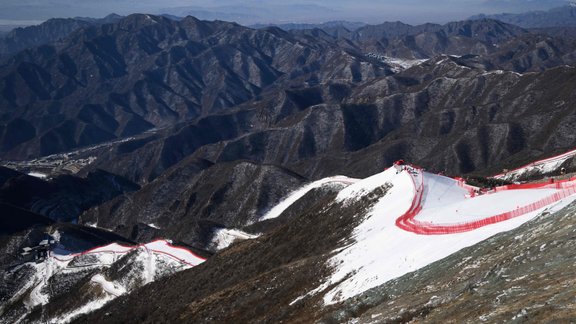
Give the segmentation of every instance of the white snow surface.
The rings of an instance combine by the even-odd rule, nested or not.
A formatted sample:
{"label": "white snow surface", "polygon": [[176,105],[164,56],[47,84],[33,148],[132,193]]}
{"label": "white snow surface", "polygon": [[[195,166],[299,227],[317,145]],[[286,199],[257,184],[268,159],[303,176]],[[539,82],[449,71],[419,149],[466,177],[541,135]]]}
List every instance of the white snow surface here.
{"label": "white snow surface", "polygon": [[549,158],[537,161],[513,170],[509,171],[493,176],[494,178],[506,180],[513,181],[519,178],[524,175],[529,174],[535,173],[544,174],[552,172],[558,170],[565,161],[575,156],[576,156],[576,150],[572,150],[562,154]]}
{"label": "white snow surface", "polygon": [[107,280],[106,280],[102,274],[95,274],[91,279],[91,281],[101,286],[103,290],[112,295],[116,297],[117,297],[126,293],[126,289],[123,287]]}
{"label": "white snow surface", "polygon": [[86,314],[101,308],[107,303],[116,297],[111,296],[107,296],[102,298],[91,301],[72,312],[67,313],[59,316],[50,320],[49,323],[53,324],[57,324],[68,323],[77,317],[83,314]]}
{"label": "white snow surface", "polygon": [[319,180],[306,185],[288,195],[287,197],[263,216],[261,217],[259,221],[276,218],[282,214],[286,209],[313,189],[321,187],[328,184],[334,183],[338,183],[346,185],[352,184],[358,181],[358,179],[351,178],[344,176],[339,175],[322,179]]}
{"label": "white snow surface", "polygon": [[235,229],[217,229],[214,234],[211,244],[213,246],[219,251],[227,247],[232,244],[236,240],[240,240],[253,239],[258,237],[260,235],[255,235],[251,234]]}
{"label": "white snow surface", "polygon": [[29,172],[27,175],[38,178],[43,179],[47,178],[47,175],[43,173],[37,172]]}
{"label": "white snow surface", "polygon": [[[79,315],[98,309],[111,300],[132,290],[140,285],[148,283],[169,274],[195,266],[205,261],[205,259],[196,255],[187,249],[171,245],[168,240],[157,240],[149,243],[133,246],[125,246],[114,243],[92,249],[81,253],[67,254],[64,249],[55,249],[45,261],[40,263],[30,263],[24,264],[36,268],[33,276],[19,291],[15,293],[11,300],[24,297],[24,302],[28,310],[32,310],[35,306],[47,304],[50,300],[50,296],[46,292],[47,284],[55,275],[64,276],[88,269],[93,269],[98,272],[91,277],[91,282],[101,287],[106,294],[64,314],[52,319],[46,319],[51,323],[67,323]],[[109,281],[103,276],[103,271],[129,253],[134,251],[137,253],[131,262],[142,264],[144,267],[136,266],[126,278],[122,278],[118,281]],[[56,233],[52,236],[57,237],[60,233]],[[70,262],[76,258],[75,264]],[[143,281],[137,280],[142,277]],[[1,318],[0,323],[4,323]]]}
{"label": "white snow surface", "polygon": [[489,194],[477,196],[473,199],[467,199],[468,193],[465,189],[458,187],[456,180],[447,177],[426,173],[424,183],[424,192],[423,207],[419,214],[414,218],[419,221],[425,221],[436,224],[450,224],[475,221],[487,218],[491,216],[513,210],[520,206],[524,206],[554,194],[558,190],[552,189],[511,190],[499,192],[498,194]]}
{"label": "white snow surface", "polygon": [[69,261],[81,254],[96,254],[102,262],[107,263],[105,262],[111,263],[117,258],[116,255],[120,256],[133,250],[142,247],[154,253],[168,256],[180,262],[193,266],[197,265],[205,261],[205,259],[196,255],[187,249],[171,245],[167,240],[157,240],[142,245],[132,246],[126,246],[114,243],[92,249],[88,251],[79,254],[63,255],[55,254],[54,257],[60,261]]}
{"label": "white snow surface", "polygon": [[411,67],[422,63],[426,61],[428,61],[428,59],[406,59],[391,57],[387,57],[385,56],[383,60],[386,63],[392,66],[394,72],[399,72],[403,70],[407,69]]}
{"label": "white snow surface", "polygon": [[[342,190],[337,197],[338,202],[358,198],[389,182],[394,186],[374,206],[365,219],[355,230],[353,236],[355,242],[343,249],[331,259],[331,263],[336,269],[332,276],[323,284],[308,294],[313,294],[323,291],[333,285],[337,285],[324,295],[324,304],[332,304],[349,298],[398,277],[421,268],[469,246],[473,245],[501,232],[513,229],[534,218],[545,210],[552,213],[564,207],[575,199],[573,195],[547,207],[512,219],[463,233],[439,235],[421,235],[406,231],[396,226],[395,221],[410,208],[415,191],[411,177],[406,170],[397,174],[393,167],[385,171],[355,183]],[[425,185],[422,204],[423,208],[416,220],[438,223],[457,224],[489,217],[495,213],[504,212],[515,208],[517,204],[533,202],[555,190],[529,189],[504,191],[473,198],[467,198],[465,190],[456,185],[456,180],[424,172]]]}

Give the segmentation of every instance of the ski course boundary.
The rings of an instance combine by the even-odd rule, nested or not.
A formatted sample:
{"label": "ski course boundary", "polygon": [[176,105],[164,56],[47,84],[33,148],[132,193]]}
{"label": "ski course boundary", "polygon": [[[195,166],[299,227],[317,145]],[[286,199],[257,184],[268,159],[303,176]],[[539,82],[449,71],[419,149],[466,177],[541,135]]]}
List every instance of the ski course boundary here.
{"label": "ski course boundary", "polygon": [[576,156],[576,149],[567,152],[550,157],[535,161],[514,169],[491,176],[491,178],[499,178],[503,177],[508,174],[514,173],[523,169],[536,166],[543,164],[561,160],[563,159],[566,160],[570,158],[571,157]]}
{"label": "ski course boundary", "polygon": [[[101,253],[126,254],[138,248],[143,247],[149,251],[154,253],[166,255],[174,259],[179,262],[186,264],[193,267],[207,260],[207,259],[200,256],[185,248],[173,245],[167,241],[163,239],[158,239],[145,244],[140,244],[132,246],[124,245],[116,243],[112,243],[126,249],[122,251],[110,249],[104,250],[98,250],[106,246],[96,247],[83,252],[75,253],[67,255],[62,255],[58,257],[52,254],[51,257],[59,261],[64,262],[71,261],[73,258],[84,255]],[[189,254],[200,261],[198,264],[194,264],[183,259],[169,252],[151,248],[146,245],[158,242],[162,242],[166,245],[172,249],[181,250]]]}
{"label": "ski course boundary", "polygon": [[[576,181],[572,179],[555,182],[549,182],[530,184],[518,184],[499,187],[485,194],[491,194],[508,190],[531,189],[557,189],[558,192],[536,201],[518,208],[479,220],[464,223],[446,224],[435,224],[428,222],[422,222],[415,219],[422,209],[422,199],[424,192],[424,174],[422,169],[417,167],[407,166],[405,169],[411,179],[414,190],[414,197],[408,210],[396,220],[396,226],[402,229],[416,234],[427,235],[436,235],[460,233],[469,231],[504,221],[530,213],[555,203],[576,193]],[[470,186],[466,186],[462,188],[466,188],[471,194],[472,199],[474,196],[474,187]]]}

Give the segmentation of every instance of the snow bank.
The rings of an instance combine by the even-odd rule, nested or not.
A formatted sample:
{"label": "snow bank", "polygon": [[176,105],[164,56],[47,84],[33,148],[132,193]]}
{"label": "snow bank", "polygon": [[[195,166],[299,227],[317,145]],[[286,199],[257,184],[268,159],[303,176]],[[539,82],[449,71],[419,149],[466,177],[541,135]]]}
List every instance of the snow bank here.
{"label": "snow bank", "polygon": [[29,172],[27,175],[38,178],[42,179],[46,179],[47,177],[47,175],[43,173],[35,172]]}
{"label": "snow bank", "polygon": [[[127,246],[115,243],[95,248],[79,253],[69,253],[62,249],[54,249],[45,261],[40,263],[28,263],[22,266],[31,266],[35,268],[34,274],[19,291],[15,293],[11,300],[16,300],[22,297],[27,309],[32,311],[36,306],[46,304],[50,301],[49,286],[52,280],[67,280],[67,275],[72,275],[81,271],[93,270],[90,279],[92,283],[101,287],[105,294],[55,318],[46,320],[51,323],[66,323],[80,315],[100,308],[113,299],[157,279],[188,268],[201,264],[205,259],[182,247],[175,246],[166,240],[157,240],[149,243],[132,246]],[[123,277],[114,281],[108,281],[104,276],[104,271],[131,252],[135,252],[132,256],[125,260]],[[59,233],[55,233],[53,237],[59,237]]]}
{"label": "snow bank", "polygon": [[101,286],[103,290],[112,295],[116,297],[117,297],[126,293],[126,289],[112,282],[106,280],[103,275],[99,274],[95,274],[91,279],[91,281]]}
{"label": "snow bank", "polygon": [[282,214],[286,209],[313,189],[321,187],[327,184],[334,183],[338,183],[348,185],[356,182],[358,179],[349,178],[344,176],[335,176],[326,178],[316,181],[304,186],[288,195],[289,196],[274,207],[259,220],[260,221],[276,218]]}
{"label": "snow bank", "polygon": [[171,257],[179,261],[191,266],[195,266],[203,263],[206,259],[195,254],[189,250],[182,247],[178,247],[171,244],[165,240],[158,240],[145,244],[144,247],[154,253],[158,253],[166,255]]}
{"label": "snow bank", "polygon": [[168,256],[182,263],[184,263],[190,266],[195,266],[205,261],[206,259],[195,254],[186,248],[174,246],[166,240],[157,240],[152,242],[134,246],[127,246],[114,243],[99,247],[79,253],[62,255],[60,254],[54,253],[53,258],[61,262],[68,262],[77,256],[86,255],[97,255],[101,262],[110,264],[115,261],[117,257],[142,247],[154,253]]}
{"label": "snow bank", "polygon": [[216,250],[221,250],[227,247],[232,244],[236,240],[240,240],[253,239],[258,237],[260,235],[254,235],[235,229],[217,229],[214,234],[212,240],[211,245],[215,247]]}

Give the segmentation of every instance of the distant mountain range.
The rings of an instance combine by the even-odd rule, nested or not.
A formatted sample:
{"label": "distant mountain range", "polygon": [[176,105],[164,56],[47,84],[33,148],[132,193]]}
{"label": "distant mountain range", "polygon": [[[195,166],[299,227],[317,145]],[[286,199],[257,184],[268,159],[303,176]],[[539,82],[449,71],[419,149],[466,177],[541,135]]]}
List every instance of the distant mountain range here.
{"label": "distant mountain range", "polygon": [[525,28],[563,27],[576,27],[576,6],[572,5],[568,5],[551,9],[544,11],[533,11],[517,14],[506,13],[502,14],[486,15],[478,15],[470,17],[470,19],[480,19],[487,18],[499,20],[506,23],[516,25]]}
{"label": "distant mountain range", "polygon": [[69,18],[65,19],[57,18],[50,19],[42,24],[34,26],[20,27],[14,29],[0,36],[0,59],[8,57],[24,49],[56,42],[69,35],[76,30],[90,26],[116,22],[122,17],[112,14],[102,19],[84,18]]}

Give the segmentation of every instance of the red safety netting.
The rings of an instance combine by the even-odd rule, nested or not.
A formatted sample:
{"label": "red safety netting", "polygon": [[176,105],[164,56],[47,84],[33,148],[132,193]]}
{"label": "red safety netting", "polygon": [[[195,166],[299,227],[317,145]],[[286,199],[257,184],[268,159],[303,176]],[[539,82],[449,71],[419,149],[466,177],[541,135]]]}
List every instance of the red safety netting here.
{"label": "red safety netting", "polygon": [[507,174],[513,173],[523,169],[533,167],[544,164],[562,160],[563,159],[567,159],[571,157],[576,155],[576,150],[573,150],[568,152],[557,155],[552,157],[539,160],[509,171],[498,174],[491,176],[494,178],[505,176]]}
{"label": "red safety netting", "polygon": [[[192,266],[196,266],[196,264],[193,264],[177,256],[166,251],[155,249],[150,248],[145,245],[147,244],[140,244],[133,246],[122,245],[117,243],[115,243],[119,246],[128,249],[123,251],[109,249],[111,250],[101,250],[102,247],[96,247],[86,251],[65,255],[60,256],[52,255],[53,258],[59,261],[64,262],[69,261],[76,257],[84,255],[93,254],[104,253],[121,254],[125,254],[130,252],[140,247],[143,247],[147,250],[151,252],[166,255],[182,263]],[[148,243],[163,242],[172,249],[182,250],[183,251],[202,261],[202,262],[207,259],[197,255],[191,251],[185,248],[173,245],[166,241],[167,240],[159,239]]]}
{"label": "red safety netting", "polygon": [[[541,209],[570,196],[576,194],[576,181],[572,179],[555,182],[553,181],[541,183],[509,185],[496,188],[485,194],[500,192],[507,190],[530,189],[555,189],[559,191],[549,196],[524,206],[520,206],[513,210],[494,215],[480,220],[462,223],[448,224],[434,224],[427,222],[422,222],[414,219],[422,209],[422,200],[424,188],[424,176],[421,169],[413,168],[417,172],[409,172],[414,188],[414,196],[410,208],[401,216],[396,221],[396,225],[400,228],[418,234],[433,235],[459,233],[473,230],[482,227],[504,221]],[[458,185],[468,190],[472,198],[478,188],[471,186],[465,184],[462,179],[456,179]]]}

